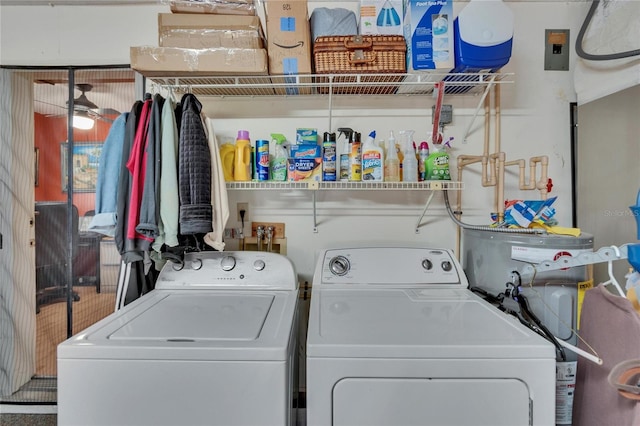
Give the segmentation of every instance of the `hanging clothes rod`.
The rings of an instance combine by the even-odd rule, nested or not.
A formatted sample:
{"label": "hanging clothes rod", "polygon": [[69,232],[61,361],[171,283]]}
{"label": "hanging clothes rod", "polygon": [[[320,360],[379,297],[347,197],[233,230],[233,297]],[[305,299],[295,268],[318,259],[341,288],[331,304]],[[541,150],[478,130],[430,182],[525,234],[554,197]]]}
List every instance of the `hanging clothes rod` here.
{"label": "hanging clothes rod", "polygon": [[525,266],[520,273],[523,276],[531,276],[537,273],[585,265],[618,260],[627,259],[628,255],[628,246],[636,244],[626,244],[619,247],[613,246],[609,246],[603,247],[594,252],[583,252],[574,257],[570,256],[562,256],[555,260],[547,260],[535,265],[530,264]]}

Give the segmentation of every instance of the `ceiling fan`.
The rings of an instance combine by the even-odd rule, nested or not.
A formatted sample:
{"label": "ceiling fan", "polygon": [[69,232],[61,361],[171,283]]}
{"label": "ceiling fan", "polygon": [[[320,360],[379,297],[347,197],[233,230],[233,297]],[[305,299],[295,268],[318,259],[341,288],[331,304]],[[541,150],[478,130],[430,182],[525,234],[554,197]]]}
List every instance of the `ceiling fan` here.
{"label": "ceiling fan", "polygon": [[[76,88],[82,93],[73,101],[74,115],[74,127],[83,128],[87,129],[93,127],[93,122],[96,120],[101,120],[110,123],[114,121],[113,116],[120,114],[120,112],[111,108],[101,108],[93,102],[85,94],[93,89],[93,84],[84,83],[82,84],[76,84]],[[69,101],[66,101],[66,106],[56,105],[59,107],[68,110],[69,106]],[[53,114],[48,117],[54,116],[57,117],[62,116],[66,116],[66,114]],[[84,121],[84,126],[78,124]]]}

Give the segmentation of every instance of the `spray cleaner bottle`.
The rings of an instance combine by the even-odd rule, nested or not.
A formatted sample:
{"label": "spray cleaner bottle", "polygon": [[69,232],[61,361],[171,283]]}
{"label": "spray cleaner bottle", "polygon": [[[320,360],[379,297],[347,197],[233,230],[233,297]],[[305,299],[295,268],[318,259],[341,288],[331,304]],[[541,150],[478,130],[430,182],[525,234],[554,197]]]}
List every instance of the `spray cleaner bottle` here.
{"label": "spray cleaner bottle", "polygon": [[403,142],[404,156],[402,164],[403,174],[403,182],[418,182],[418,162],[416,157],[416,153],[413,147],[413,138],[414,130],[404,130],[399,132],[403,138]]}
{"label": "spray cleaner bottle", "polygon": [[276,181],[286,181],[288,168],[287,162],[288,160],[288,154],[287,149],[283,146],[287,139],[284,135],[276,133],[272,133],[271,136],[273,144],[273,151],[270,157],[270,168],[271,180]]}
{"label": "spray cleaner bottle", "polygon": [[390,131],[390,135],[388,141],[387,153],[385,157],[384,168],[384,181],[391,182],[400,182],[400,162],[397,153],[393,131]]}
{"label": "spray cleaner bottle", "polygon": [[339,134],[337,140],[337,151],[339,154],[339,181],[349,181],[350,161],[351,143],[352,141],[353,129],[344,127],[346,128],[338,128]]}
{"label": "spray cleaner bottle", "polygon": [[369,134],[362,147],[362,181],[378,181],[380,182],[384,180],[384,154],[382,148],[375,142],[376,134],[375,130]]}

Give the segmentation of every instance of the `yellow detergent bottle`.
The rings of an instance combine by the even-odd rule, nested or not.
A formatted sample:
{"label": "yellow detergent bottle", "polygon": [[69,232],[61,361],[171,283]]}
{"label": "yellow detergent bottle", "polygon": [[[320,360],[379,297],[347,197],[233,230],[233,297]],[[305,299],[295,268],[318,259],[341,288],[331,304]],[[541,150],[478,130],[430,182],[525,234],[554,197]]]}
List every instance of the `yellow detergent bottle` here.
{"label": "yellow detergent bottle", "polygon": [[234,173],[234,181],[247,181],[251,180],[251,146],[249,136],[249,132],[245,130],[239,130],[236,141],[235,150]]}
{"label": "yellow detergent bottle", "polygon": [[235,145],[230,142],[224,142],[220,147],[220,154],[224,175],[225,181],[229,182],[234,180],[234,171],[235,149]]}

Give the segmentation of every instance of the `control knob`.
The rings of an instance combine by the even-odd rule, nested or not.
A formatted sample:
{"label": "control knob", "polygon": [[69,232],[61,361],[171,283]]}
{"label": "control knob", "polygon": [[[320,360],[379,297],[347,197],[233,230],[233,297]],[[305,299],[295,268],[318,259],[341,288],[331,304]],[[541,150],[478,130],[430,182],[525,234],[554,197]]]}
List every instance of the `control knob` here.
{"label": "control knob", "polygon": [[335,257],[330,260],[329,265],[330,270],[333,275],[343,276],[347,274],[350,268],[350,263],[348,259],[344,256],[340,255]]}
{"label": "control knob", "polygon": [[263,271],[266,265],[264,261],[260,259],[257,259],[253,264],[254,268],[257,271]]}
{"label": "control knob", "polygon": [[441,265],[442,269],[446,272],[447,272],[451,271],[453,267],[451,262],[447,260],[446,260],[441,263]]}
{"label": "control knob", "polygon": [[233,270],[236,265],[236,261],[234,257],[232,256],[226,256],[221,259],[221,266],[223,271],[229,271]]}
{"label": "control knob", "polygon": [[428,259],[424,259],[422,262],[422,267],[427,270],[431,270],[433,266],[433,263]]}

